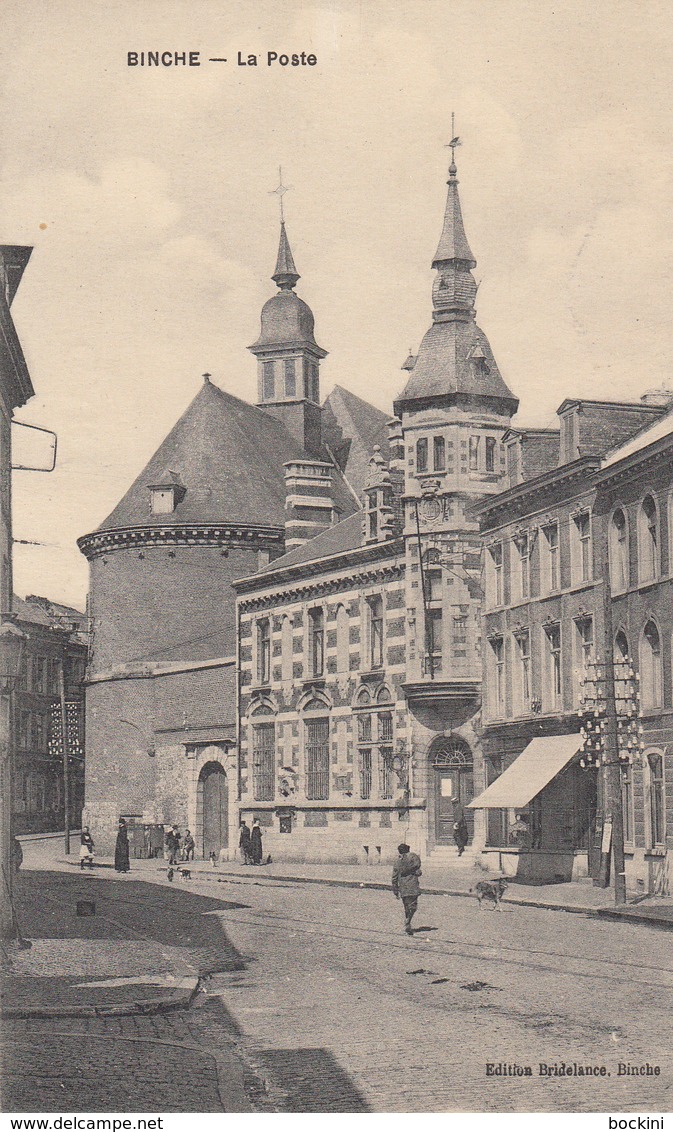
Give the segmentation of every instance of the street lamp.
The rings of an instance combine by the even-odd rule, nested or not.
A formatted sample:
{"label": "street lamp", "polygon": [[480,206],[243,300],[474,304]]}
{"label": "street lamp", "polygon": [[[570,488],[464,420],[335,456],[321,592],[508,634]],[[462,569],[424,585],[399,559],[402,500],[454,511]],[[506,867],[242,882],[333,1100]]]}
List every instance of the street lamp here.
{"label": "street lamp", "polygon": [[21,668],[26,634],[6,615],[0,625],[0,837],[2,879],[1,928],[3,940],[20,938],[13,905],[12,847],[12,825],[13,771],[16,736],[15,690]]}

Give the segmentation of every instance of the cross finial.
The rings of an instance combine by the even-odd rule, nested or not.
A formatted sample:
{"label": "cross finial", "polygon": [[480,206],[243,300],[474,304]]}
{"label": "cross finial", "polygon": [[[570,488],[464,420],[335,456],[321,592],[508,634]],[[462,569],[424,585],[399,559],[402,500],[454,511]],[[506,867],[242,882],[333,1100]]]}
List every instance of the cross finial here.
{"label": "cross finial", "polygon": [[279,197],[280,211],[280,218],[282,224],[284,221],[284,205],[283,198],[286,192],[291,190],[293,186],[284,186],[282,180],[282,167],[279,166],[279,184],[277,188],[271,191],[269,195],[276,195]]}

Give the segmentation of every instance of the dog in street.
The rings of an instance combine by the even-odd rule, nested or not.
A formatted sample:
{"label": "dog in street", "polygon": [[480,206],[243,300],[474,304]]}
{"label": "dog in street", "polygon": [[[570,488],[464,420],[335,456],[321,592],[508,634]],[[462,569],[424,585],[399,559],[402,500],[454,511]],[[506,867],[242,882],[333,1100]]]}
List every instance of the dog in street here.
{"label": "dog in street", "polygon": [[183,880],[187,880],[191,879],[191,871],[187,868],[182,867],[178,870]]}
{"label": "dog in street", "polygon": [[500,907],[501,901],[508,884],[504,877],[501,877],[496,880],[491,882],[483,881],[478,882],[474,889],[469,889],[476,894],[480,909],[483,901],[491,904],[493,910]]}

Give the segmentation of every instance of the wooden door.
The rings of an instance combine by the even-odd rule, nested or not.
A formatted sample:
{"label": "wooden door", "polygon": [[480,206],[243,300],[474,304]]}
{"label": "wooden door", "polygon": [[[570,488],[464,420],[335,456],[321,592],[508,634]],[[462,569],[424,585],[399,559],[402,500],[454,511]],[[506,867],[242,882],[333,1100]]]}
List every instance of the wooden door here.
{"label": "wooden door", "polygon": [[228,846],[228,791],[226,774],[221,767],[213,767],[203,776],[203,856],[207,859],[212,851],[218,856],[221,849]]}

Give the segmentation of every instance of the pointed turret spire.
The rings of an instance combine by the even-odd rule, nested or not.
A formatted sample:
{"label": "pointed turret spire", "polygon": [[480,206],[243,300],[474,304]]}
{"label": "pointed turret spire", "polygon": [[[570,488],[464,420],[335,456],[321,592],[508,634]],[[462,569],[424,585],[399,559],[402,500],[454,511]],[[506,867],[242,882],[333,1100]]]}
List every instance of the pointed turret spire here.
{"label": "pointed turret spire", "polygon": [[275,270],[272,278],[280,290],[292,290],[300,278],[296,268],[286,232],[284,220],[281,220],[280,240]]}
{"label": "pointed turret spire", "polygon": [[469,246],[465,232],[458,190],[457,169],[453,155],[452,157],[447,184],[448,190],[443,229],[437,250],[432,262],[432,268],[438,268],[451,261],[459,261],[470,269],[476,267],[476,261]]}

